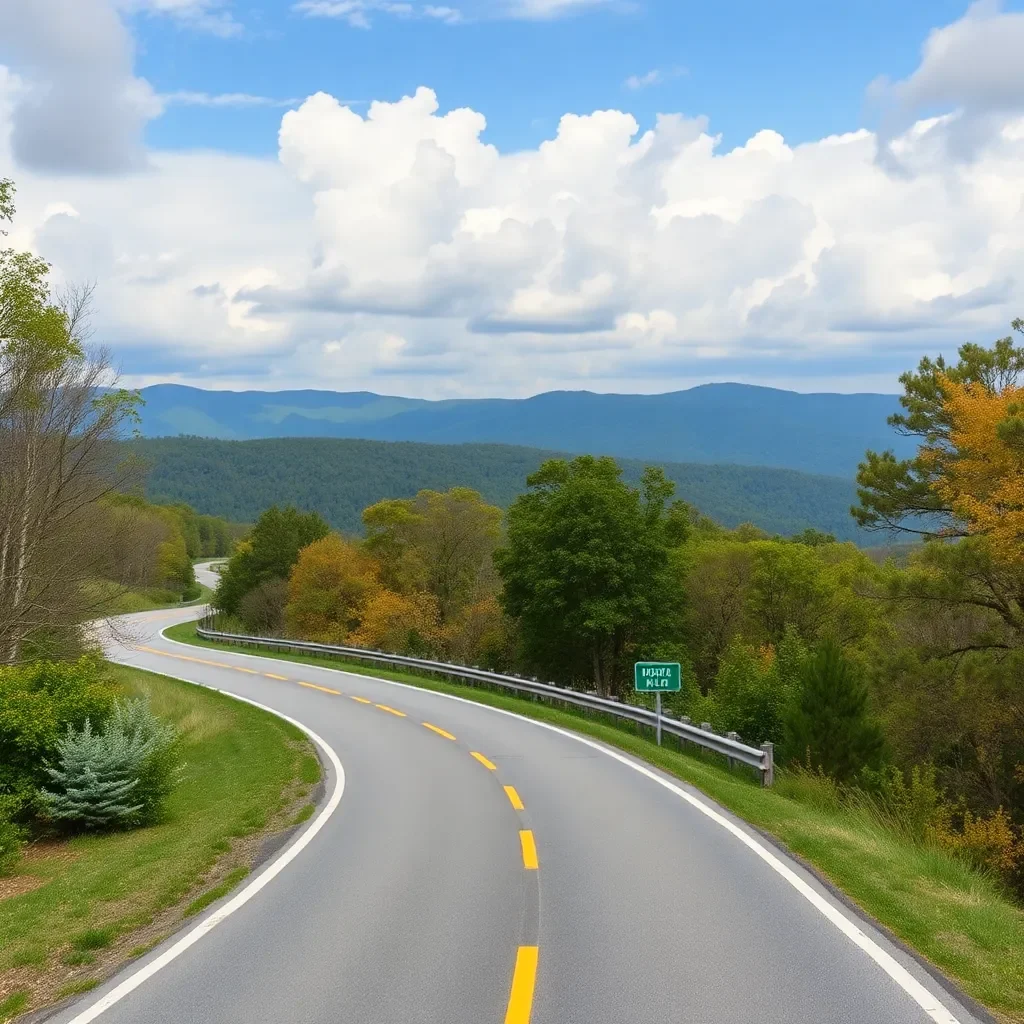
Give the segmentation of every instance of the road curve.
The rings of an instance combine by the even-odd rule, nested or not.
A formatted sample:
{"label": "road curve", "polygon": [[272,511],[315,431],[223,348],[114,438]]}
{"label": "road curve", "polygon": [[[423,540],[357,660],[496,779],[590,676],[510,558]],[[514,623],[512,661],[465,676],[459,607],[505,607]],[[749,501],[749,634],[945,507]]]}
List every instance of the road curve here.
{"label": "road curve", "polygon": [[[342,759],[345,778],[343,798],[319,832],[273,880],[196,942],[95,1018],[107,1024],[295,1022],[299,1024],[502,1024],[731,1024],[749,1020],[764,1024],[976,1024],[981,1020],[915,961],[835,900],[814,878],[720,808],[711,817],[698,808],[715,806],[674,779],[670,789],[595,744],[486,707],[358,675],[174,644],[158,631],[195,613],[182,610],[129,617],[132,639],[109,652],[117,660],[222,689],[271,707],[313,729]],[[51,1019],[66,1024],[89,1018],[90,1008],[166,952],[180,934]]]}

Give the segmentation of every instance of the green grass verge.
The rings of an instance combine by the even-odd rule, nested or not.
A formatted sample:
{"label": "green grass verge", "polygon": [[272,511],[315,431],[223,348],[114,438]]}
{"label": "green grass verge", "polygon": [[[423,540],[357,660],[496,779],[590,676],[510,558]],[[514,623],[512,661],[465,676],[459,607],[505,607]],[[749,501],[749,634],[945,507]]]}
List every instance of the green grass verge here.
{"label": "green grass verge", "polygon": [[104,580],[95,580],[86,585],[90,604],[103,616],[126,614],[170,608],[185,607],[208,602],[213,593],[210,588],[200,584],[200,596],[192,601],[186,602],[179,601],[172,592],[159,588],[151,588],[137,591],[127,590],[112,582]]}
{"label": "green grass verge", "polygon": [[[755,784],[741,769],[732,771],[710,760],[657,745],[645,737],[603,721],[504,694],[330,658],[260,650],[260,655],[287,661],[348,670],[464,697],[586,734],[632,754],[693,785],[803,858],[855,903],[961,985],[964,990],[1007,1022],[1024,1023],[1024,909],[1013,903],[996,882],[945,851],[914,845],[884,828],[865,811],[817,807]],[[194,621],[169,628],[165,633],[171,639],[213,649],[230,649],[228,645],[203,640],[196,635]]]}
{"label": "green grass verge", "polygon": [[4,1024],[28,1006],[30,999],[30,995],[28,991],[24,990],[19,990],[12,993],[8,996],[0,1001],[0,1024]]}
{"label": "green grass verge", "polygon": [[[232,847],[232,839],[256,832],[270,822],[286,828],[295,810],[283,817],[281,810],[309,797],[311,746],[299,729],[264,711],[215,692],[164,677],[121,666],[109,666],[112,677],[125,695],[148,696],[154,711],[176,723],[183,734],[184,777],[169,798],[166,821],[156,827],[76,838],[26,858],[19,870],[44,882],[40,887],[0,901],[0,994],[6,970],[32,965],[39,975],[30,985],[36,1007],[55,996],[53,977],[60,963],[71,965],[88,963],[96,951],[124,943],[124,958],[138,951],[129,949],[130,933],[151,923],[163,910],[180,920],[180,906]],[[193,913],[229,890],[249,869],[242,867],[230,872],[188,908]]]}

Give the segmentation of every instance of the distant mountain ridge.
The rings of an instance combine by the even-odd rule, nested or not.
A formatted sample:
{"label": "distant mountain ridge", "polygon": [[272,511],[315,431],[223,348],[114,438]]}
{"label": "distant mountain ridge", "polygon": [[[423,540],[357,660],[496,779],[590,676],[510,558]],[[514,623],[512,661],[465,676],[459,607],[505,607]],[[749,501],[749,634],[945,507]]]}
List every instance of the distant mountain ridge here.
{"label": "distant mountain ridge", "polygon": [[[382,498],[410,497],[423,488],[441,490],[460,485],[478,489],[487,500],[506,508],[526,487],[526,477],[556,453],[521,447],[477,444],[439,445],[365,440],[276,438],[236,442],[193,437],[142,439],[129,444],[152,467],[147,479],[147,496],[158,502],[186,502],[200,512],[224,516],[235,521],[252,522],[270,503],[291,504],[320,512],[336,529],[360,533],[362,509]],[[857,527],[848,512],[856,497],[853,481],[783,469],[662,462],[665,472],[677,485],[677,495],[728,528],[750,521],[772,534],[792,535],[813,527],[862,544],[871,538]],[[624,477],[635,484],[648,460],[622,460]]]}
{"label": "distant mountain ridge", "polygon": [[899,408],[897,396],[878,394],[807,394],[727,382],[658,395],[600,394],[584,391],[549,392],[525,399],[463,399],[431,401],[379,395],[371,392],[291,391],[211,391],[167,383],[144,388],[141,431],[146,438],[185,435],[235,440],[281,437],[325,437],[393,441],[506,444],[573,453],[588,452],[643,460],[773,467],[851,478],[866,449],[894,449],[901,457],[913,453],[913,442],[892,432],[885,419]]}

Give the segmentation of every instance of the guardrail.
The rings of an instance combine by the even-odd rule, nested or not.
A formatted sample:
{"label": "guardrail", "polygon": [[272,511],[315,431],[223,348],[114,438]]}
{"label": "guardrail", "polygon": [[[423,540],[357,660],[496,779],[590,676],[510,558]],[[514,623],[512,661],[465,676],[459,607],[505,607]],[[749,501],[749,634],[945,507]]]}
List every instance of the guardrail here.
{"label": "guardrail", "polygon": [[[555,701],[629,721],[658,730],[659,716],[649,709],[519,676],[495,673],[480,669],[360,648],[321,644],[303,641],[227,633],[210,628],[203,619],[197,626],[197,633],[201,638],[235,644],[356,659],[441,675],[450,678],[502,688],[542,699]],[[734,732],[723,737],[712,731],[708,722],[696,727],[687,718],[673,719],[662,715],[659,720],[662,732],[676,736],[679,740],[724,756],[730,764],[739,763],[753,767],[760,775],[762,786],[772,786],[774,779],[774,744],[767,742],[756,748],[743,743]]]}

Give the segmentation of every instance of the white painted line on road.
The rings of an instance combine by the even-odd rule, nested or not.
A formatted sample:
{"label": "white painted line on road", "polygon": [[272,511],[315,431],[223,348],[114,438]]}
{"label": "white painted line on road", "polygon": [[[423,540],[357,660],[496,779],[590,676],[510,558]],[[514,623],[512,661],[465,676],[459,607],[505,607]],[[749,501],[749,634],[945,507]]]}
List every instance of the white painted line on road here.
{"label": "white painted line on road", "polygon": [[[206,687],[264,710],[296,726],[309,736],[326,754],[336,773],[336,785],[326,805],[294,842],[290,845],[235,896],[187,932],[163,953],[134,972],[109,992],[69,1021],[68,1024],[88,1024],[126,996],[174,960],[257,894],[285,868],[313,839],[338,807],[344,791],[345,779],[344,769],[336,753],[319,735],[299,721],[272,708],[229,691],[211,687]],[[182,677],[169,676],[180,681],[201,686],[205,685]],[[118,663],[137,668],[141,666],[122,661]]]}
{"label": "white painted line on road", "polygon": [[[317,665],[319,670],[366,679],[466,704],[520,720],[563,736],[601,752],[647,777],[676,795],[726,830],[745,845],[876,963],[936,1024],[960,1024],[959,1020],[897,960],[859,927],[856,923],[803,879],[774,852],[709,805],[645,766],[616,751],[594,741],[554,725],[455,695],[429,690],[375,676]],[[171,640],[161,632],[161,637],[167,642],[181,646],[194,646]],[[231,651],[232,656],[250,658],[262,657]],[[76,1019],[69,1024],[86,1024]]]}

